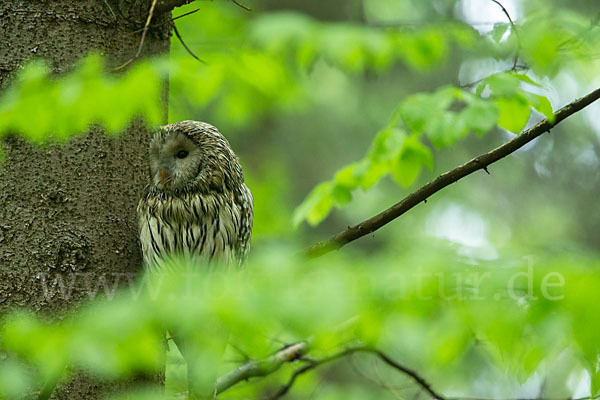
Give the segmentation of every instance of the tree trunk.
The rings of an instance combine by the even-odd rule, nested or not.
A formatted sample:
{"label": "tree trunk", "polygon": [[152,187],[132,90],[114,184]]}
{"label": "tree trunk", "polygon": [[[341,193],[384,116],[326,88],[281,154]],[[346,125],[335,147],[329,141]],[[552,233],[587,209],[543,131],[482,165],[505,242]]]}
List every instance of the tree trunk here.
{"label": "tree trunk", "polygon": [[[57,316],[68,314],[74,307],[93,296],[93,287],[104,278],[109,289],[116,283],[123,285],[140,271],[141,264],[135,217],[135,208],[146,179],[146,158],[148,131],[141,122],[135,122],[118,138],[108,138],[98,126],[62,145],[32,146],[16,136],[2,140],[5,157],[0,166],[0,312],[18,306]],[[16,71],[31,57],[40,57],[49,60],[53,71],[58,74],[67,72],[78,59],[93,51],[102,52],[111,68],[120,65],[135,55],[140,41],[141,32],[133,33],[143,27],[151,4],[149,0],[1,0],[0,5],[0,88],[6,88]],[[54,398],[85,399],[98,398],[107,393],[109,385],[104,385],[78,373],[71,381],[56,389]],[[170,12],[155,16],[145,41],[141,57],[169,52]],[[165,86],[163,108],[167,111]]]}

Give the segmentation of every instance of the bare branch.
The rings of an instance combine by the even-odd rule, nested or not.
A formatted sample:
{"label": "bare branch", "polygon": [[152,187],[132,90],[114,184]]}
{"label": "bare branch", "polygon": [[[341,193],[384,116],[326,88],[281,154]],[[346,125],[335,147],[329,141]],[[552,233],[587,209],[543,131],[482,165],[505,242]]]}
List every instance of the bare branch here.
{"label": "bare branch", "polygon": [[600,89],[597,89],[589,94],[565,106],[556,112],[554,122],[545,119],[508,142],[485,154],[479,156],[462,165],[439,176],[388,209],[358,224],[343,231],[327,240],[319,242],[309,248],[305,252],[308,257],[317,257],[340,248],[349,243],[373,232],[397,218],[442,189],[476,171],[485,168],[515,151],[551,129],[563,120],[584,108],[600,98]]}

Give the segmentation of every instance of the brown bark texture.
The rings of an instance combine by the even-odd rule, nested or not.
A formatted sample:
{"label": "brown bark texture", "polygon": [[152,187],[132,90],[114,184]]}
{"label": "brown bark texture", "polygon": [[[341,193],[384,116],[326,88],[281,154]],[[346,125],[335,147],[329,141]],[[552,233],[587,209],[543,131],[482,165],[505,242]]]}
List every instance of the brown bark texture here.
{"label": "brown bark texture", "polygon": [[[142,122],[133,122],[125,133],[115,138],[108,138],[98,126],[64,144],[31,145],[15,135],[2,140],[4,157],[0,164],[0,314],[18,306],[59,318],[72,312],[78,305],[94,296],[94,287],[103,280],[109,285],[127,285],[140,271],[141,263],[135,218],[135,208],[146,180],[146,158],[148,129]],[[121,65],[136,54],[151,0],[1,0],[0,5],[0,91],[8,86],[20,68],[31,58],[38,57],[48,60],[54,74],[67,73],[79,59],[93,51],[103,53],[110,68]],[[74,378],[56,388],[53,399],[97,399],[120,386],[98,382],[83,373],[76,373]],[[154,16],[140,57],[168,53],[171,26],[170,12]],[[166,116],[166,84],[164,108]]]}

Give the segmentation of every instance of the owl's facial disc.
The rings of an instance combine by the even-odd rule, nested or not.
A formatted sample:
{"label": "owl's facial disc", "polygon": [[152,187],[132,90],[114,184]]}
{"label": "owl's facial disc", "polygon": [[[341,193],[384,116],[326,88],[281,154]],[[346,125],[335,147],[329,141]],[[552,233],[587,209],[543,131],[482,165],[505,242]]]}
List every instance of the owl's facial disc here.
{"label": "owl's facial disc", "polygon": [[202,154],[201,149],[184,134],[175,132],[166,137],[163,141],[159,141],[151,145],[150,153],[151,175],[152,182],[158,189],[166,191],[174,191],[181,190],[193,183],[202,163]]}

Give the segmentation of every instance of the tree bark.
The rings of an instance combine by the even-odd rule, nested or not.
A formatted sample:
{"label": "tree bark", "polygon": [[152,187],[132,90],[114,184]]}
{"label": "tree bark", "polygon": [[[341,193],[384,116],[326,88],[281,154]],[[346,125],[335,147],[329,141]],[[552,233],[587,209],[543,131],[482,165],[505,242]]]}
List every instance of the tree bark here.
{"label": "tree bark", "polygon": [[[134,210],[146,180],[147,128],[138,120],[118,138],[108,138],[99,127],[94,127],[84,135],[77,136],[64,145],[33,146],[16,136],[3,139],[4,159],[0,165],[0,314],[13,307],[24,307],[56,317],[64,316],[93,295],[93,287],[104,279],[110,289],[114,284],[124,285],[140,271],[141,264]],[[151,0],[3,0],[0,4],[0,88],[6,88],[17,71],[29,58],[38,57],[48,60],[54,73],[59,74],[69,71],[75,62],[93,50],[103,54],[112,69],[136,55]],[[53,396],[58,399],[98,399],[120,385],[100,383],[82,373],[77,373],[75,378],[57,388]],[[170,12],[154,15],[152,26],[146,36],[141,57],[169,53]],[[165,83],[164,98],[165,121],[167,87]]]}

